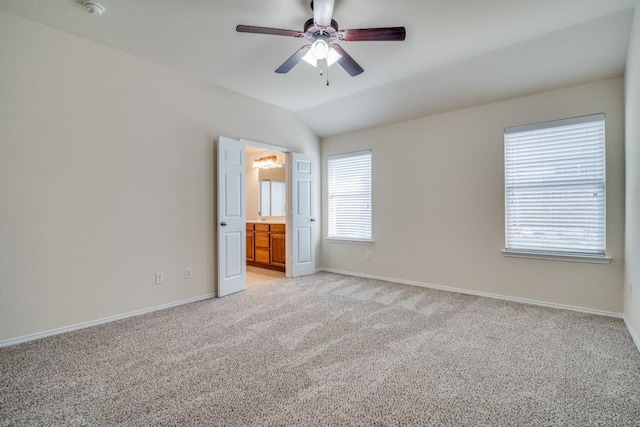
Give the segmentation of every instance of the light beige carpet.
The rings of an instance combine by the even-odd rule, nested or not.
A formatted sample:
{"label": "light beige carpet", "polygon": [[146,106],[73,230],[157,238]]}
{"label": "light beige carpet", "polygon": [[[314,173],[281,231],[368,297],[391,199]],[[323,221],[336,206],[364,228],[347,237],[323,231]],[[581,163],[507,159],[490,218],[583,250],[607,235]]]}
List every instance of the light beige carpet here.
{"label": "light beige carpet", "polygon": [[606,426],[640,426],[640,356],[620,320],[320,272],[310,277],[267,282],[235,295],[174,308],[0,350],[0,425],[12,425],[291,425]]}

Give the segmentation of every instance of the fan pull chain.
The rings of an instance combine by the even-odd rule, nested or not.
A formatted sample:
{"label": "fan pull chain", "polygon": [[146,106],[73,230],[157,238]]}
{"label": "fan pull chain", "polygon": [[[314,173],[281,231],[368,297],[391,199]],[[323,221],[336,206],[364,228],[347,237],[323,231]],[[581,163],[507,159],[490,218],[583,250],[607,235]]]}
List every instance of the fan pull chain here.
{"label": "fan pull chain", "polygon": [[320,76],[324,76],[325,75],[324,68],[326,65],[326,86],[328,86],[330,85],[329,80],[329,69],[328,62],[325,60],[320,60],[319,63]]}

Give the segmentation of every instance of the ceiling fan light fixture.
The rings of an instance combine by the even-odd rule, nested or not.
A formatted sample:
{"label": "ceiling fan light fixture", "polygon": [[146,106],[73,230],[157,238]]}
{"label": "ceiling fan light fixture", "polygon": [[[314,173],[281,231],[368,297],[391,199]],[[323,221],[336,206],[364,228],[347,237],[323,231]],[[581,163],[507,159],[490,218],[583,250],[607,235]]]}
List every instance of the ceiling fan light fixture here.
{"label": "ceiling fan light fixture", "polygon": [[[331,46],[326,56],[327,63],[327,67],[329,67],[336,63],[342,56]],[[318,63],[321,59],[316,57],[310,49],[302,58],[303,61],[315,68],[318,68]]]}
{"label": "ceiling fan light fixture", "polygon": [[[327,67],[329,67],[338,61],[342,56],[333,47],[328,45],[324,40],[320,39],[316,40],[309,50],[302,58],[302,59],[310,65],[316,68],[318,67],[318,62],[323,60],[327,60]],[[314,51],[314,47],[317,43],[319,47]],[[318,54],[318,48],[320,51]]]}
{"label": "ceiling fan light fixture", "polygon": [[318,60],[317,59],[312,53],[310,49],[309,50],[302,58],[302,59],[310,65],[317,68],[317,64]]}
{"label": "ceiling fan light fixture", "polygon": [[342,56],[342,55],[337,52],[333,47],[331,47],[327,55],[327,66],[329,67],[339,60]]}
{"label": "ceiling fan light fixture", "polygon": [[316,59],[321,60],[326,59],[329,53],[330,49],[328,43],[324,39],[320,38],[315,40],[311,46],[310,51]]}

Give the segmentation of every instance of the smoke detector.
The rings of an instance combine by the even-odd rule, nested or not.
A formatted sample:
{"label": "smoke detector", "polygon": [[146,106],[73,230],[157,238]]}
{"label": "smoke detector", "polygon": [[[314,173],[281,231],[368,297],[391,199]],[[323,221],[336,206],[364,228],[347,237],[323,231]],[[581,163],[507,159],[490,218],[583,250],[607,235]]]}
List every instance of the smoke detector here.
{"label": "smoke detector", "polygon": [[105,11],[104,7],[97,3],[89,1],[85,1],[83,4],[87,11],[89,13],[95,16],[101,16],[104,12]]}

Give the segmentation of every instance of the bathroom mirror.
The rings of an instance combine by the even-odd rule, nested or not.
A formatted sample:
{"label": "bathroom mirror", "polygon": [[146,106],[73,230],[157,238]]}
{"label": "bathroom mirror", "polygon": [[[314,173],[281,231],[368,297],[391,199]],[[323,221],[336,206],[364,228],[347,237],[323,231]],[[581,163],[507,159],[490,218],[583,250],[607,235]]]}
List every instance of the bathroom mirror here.
{"label": "bathroom mirror", "polygon": [[265,179],[261,179],[259,183],[259,215],[263,217],[271,217],[286,216],[286,187],[285,182]]}
{"label": "bathroom mirror", "polygon": [[285,176],[286,170],[284,167],[273,167],[269,168],[260,168],[258,174],[258,209],[260,217],[284,217],[286,214],[285,210],[287,202],[286,197],[286,180]]}

